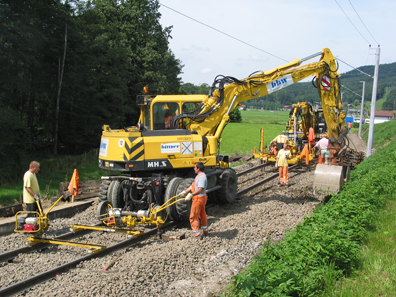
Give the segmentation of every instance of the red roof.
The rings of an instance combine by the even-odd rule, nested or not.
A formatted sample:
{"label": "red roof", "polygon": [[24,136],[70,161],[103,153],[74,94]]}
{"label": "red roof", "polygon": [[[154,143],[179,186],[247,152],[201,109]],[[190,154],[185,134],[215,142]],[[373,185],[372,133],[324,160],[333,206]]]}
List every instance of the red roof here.
{"label": "red roof", "polygon": [[375,116],[386,117],[392,117],[394,116],[393,111],[381,110],[376,110],[375,112]]}

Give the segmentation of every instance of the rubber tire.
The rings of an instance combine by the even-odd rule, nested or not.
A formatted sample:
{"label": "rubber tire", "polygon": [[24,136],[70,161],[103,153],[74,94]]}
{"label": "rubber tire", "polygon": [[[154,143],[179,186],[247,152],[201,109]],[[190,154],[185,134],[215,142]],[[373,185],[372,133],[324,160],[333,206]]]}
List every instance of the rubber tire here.
{"label": "rubber tire", "polygon": [[232,203],[234,202],[236,198],[237,188],[237,176],[235,170],[230,168],[226,168],[220,177],[220,185],[223,187],[217,191],[217,198],[219,202],[224,203]]}
{"label": "rubber tire", "polygon": [[[172,179],[171,180],[168,185],[165,192],[164,201],[166,202],[171,198],[179,193],[186,189],[184,189],[179,192],[177,191],[179,187],[183,180],[183,178],[177,177],[176,177]],[[168,216],[172,221],[178,221],[180,220],[176,209],[176,204],[173,205],[165,209]]]}
{"label": "rubber tire", "polygon": [[[179,217],[179,221],[183,221],[188,222],[189,220],[190,212],[191,210],[192,200],[188,201],[183,200],[175,204],[178,217]],[[191,185],[194,180],[193,178],[188,178],[183,180],[179,187],[178,191],[182,191],[186,189],[191,186]]]}
{"label": "rubber tire", "polygon": [[108,196],[109,198],[108,200],[110,201],[114,209],[115,208],[124,208],[125,205],[121,183],[119,180],[113,180],[110,185],[111,189]]}
{"label": "rubber tire", "polygon": [[99,193],[98,198],[99,196],[99,201],[103,201],[108,200],[108,196],[109,188],[111,181],[109,180],[103,180],[99,188]]}

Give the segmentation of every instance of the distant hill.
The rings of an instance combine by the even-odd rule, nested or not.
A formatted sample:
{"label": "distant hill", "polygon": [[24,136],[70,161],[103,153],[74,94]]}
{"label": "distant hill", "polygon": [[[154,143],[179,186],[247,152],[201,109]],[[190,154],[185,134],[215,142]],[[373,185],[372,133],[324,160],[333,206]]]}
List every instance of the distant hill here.
{"label": "distant hill", "polygon": [[[278,109],[285,105],[289,105],[298,102],[309,102],[314,103],[319,102],[318,92],[311,82],[303,82],[295,84],[273,94],[260,98],[246,102],[247,107],[271,109]],[[381,99],[382,107],[383,110],[396,110],[396,62],[388,64],[381,64],[379,68],[379,76],[377,94],[377,100]],[[365,101],[368,107],[371,101],[372,93],[373,79],[363,74],[356,70],[353,70],[346,73],[341,74],[341,84],[358,94],[362,94],[362,88],[363,84],[359,81],[366,81],[365,94]],[[346,89],[341,87],[343,94],[344,109],[347,109],[348,104],[352,104],[349,108],[356,108],[360,109],[361,99],[361,95],[360,97]],[[374,66],[362,66],[357,69],[374,76]]]}

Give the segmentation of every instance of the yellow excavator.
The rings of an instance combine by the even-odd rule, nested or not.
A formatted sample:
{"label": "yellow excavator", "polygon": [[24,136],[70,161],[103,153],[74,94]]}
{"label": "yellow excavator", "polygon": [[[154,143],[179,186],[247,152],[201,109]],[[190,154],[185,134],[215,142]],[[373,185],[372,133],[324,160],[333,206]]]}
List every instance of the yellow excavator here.
{"label": "yellow excavator", "polygon": [[[318,109],[314,109],[310,103],[306,102],[299,102],[292,105],[292,109],[290,110],[289,117],[285,130],[283,131],[293,157],[289,160],[289,164],[295,164],[300,163],[303,159],[308,160],[307,164],[315,158],[315,152],[313,148],[313,144],[322,138],[323,134],[327,134],[327,127],[322,108]],[[265,146],[264,141],[264,128],[261,128],[260,133],[260,147],[254,149],[254,157],[261,160],[265,163],[276,163],[276,152],[283,148],[283,143],[278,143],[274,140],[269,143],[269,146]],[[301,154],[305,147],[308,146],[308,154]],[[312,130],[310,136],[310,130]]]}
{"label": "yellow excavator", "polygon": [[[207,194],[210,201],[221,204],[235,201],[237,190],[237,176],[234,170],[229,168],[228,156],[220,154],[219,149],[222,131],[230,119],[229,114],[240,102],[263,97],[311,76],[315,76],[330,139],[336,139],[344,125],[345,115],[342,111],[339,78],[336,60],[330,50],[326,48],[321,51],[303,59],[298,59],[279,67],[266,72],[262,71],[256,72],[242,80],[227,76],[217,76],[208,95],[148,95],[147,91],[137,97],[137,103],[140,107],[140,117],[136,126],[119,129],[111,129],[108,125],[104,125],[101,140],[99,154],[99,168],[114,171],[115,175],[103,176],[99,192],[99,199],[110,203],[112,208],[137,213],[165,203],[190,185],[195,175],[193,168],[196,162],[203,162],[208,180]],[[191,202],[180,201],[167,208],[162,217],[168,216],[173,220],[188,220]],[[319,61],[308,63],[305,62],[319,56]]]}

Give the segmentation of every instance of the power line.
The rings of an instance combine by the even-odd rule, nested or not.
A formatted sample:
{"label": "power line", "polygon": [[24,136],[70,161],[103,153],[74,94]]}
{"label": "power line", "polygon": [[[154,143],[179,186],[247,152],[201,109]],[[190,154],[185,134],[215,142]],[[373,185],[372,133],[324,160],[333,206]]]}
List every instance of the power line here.
{"label": "power line", "polygon": [[169,9],[179,14],[196,22],[209,28],[218,32],[231,38],[240,42],[253,48],[263,52],[269,55],[284,61],[286,62],[290,62],[289,61],[284,59],[277,56],[250,44],[239,39],[228,34],[217,29],[199,21],[180,12],[161,3],[160,4],[160,5]]}
{"label": "power line", "polygon": [[349,18],[345,12],[342,8],[337,1],[338,0],[335,0],[335,1],[344,14],[350,22],[358,32],[365,41],[370,45],[370,42],[368,41],[367,40],[361,33]]}
{"label": "power line", "polygon": [[379,44],[368,29],[362,20],[352,4],[350,0],[348,0],[354,10],[356,14],[357,15],[364,26],[369,33],[370,35],[374,40],[377,44],[378,46]]}
{"label": "power line", "polygon": [[365,75],[370,76],[368,77],[372,78],[374,77],[362,71],[361,70],[350,65],[344,61],[340,60],[342,59],[337,58],[337,60],[338,60],[349,66],[355,70],[359,71],[360,72]]}
{"label": "power line", "polygon": [[341,86],[354,94],[360,97],[362,97],[362,95],[358,94],[345,86],[346,85],[341,85]]}

